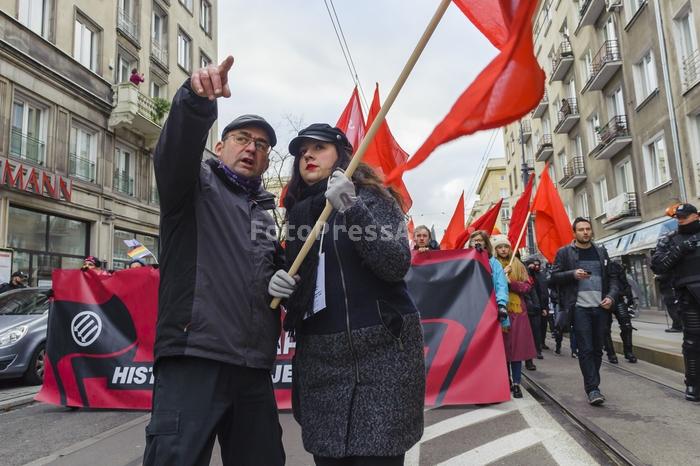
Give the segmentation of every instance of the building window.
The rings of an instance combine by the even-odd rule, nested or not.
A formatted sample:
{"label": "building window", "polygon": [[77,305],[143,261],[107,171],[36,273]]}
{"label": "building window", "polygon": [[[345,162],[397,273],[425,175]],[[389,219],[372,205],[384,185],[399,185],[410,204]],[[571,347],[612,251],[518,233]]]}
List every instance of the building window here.
{"label": "building window", "polygon": [[700,53],[698,49],[694,23],[692,15],[692,11],[689,6],[674,19],[677,50],[681,74],[683,78],[684,89],[688,89],[700,80]]}
{"label": "building window", "polygon": [[136,162],[134,153],[129,149],[119,146],[115,148],[114,190],[132,196],[134,195],[134,190],[135,168]]}
{"label": "building window", "polygon": [[131,70],[134,69],[138,69],[138,63],[137,59],[127,52],[120,48],[118,50],[116,83],[126,83],[130,82]]}
{"label": "building window", "polygon": [[581,64],[581,74],[584,83],[588,81],[590,77],[592,68],[592,53],[590,49],[588,49],[580,60]]}
{"label": "building window", "polygon": [[211,6],[209,2],[205,0],[201,0],[200,9],[200,25],[207,35],[211,35],[212,22],[211,13]]}
{"label": "building window", "polygon": [[139,41],[139,29],[138,25],[139,11],[137,0],[119,0],[118,5],[118,10],[117,25],[119,30],[138,43]]}
{"label": "building window", "polygon": [[615,166],[615,179],[616,183],[617,193],[619,195],[623,193],[631,193],[635,192],[633,179],[632,166],[631,160],[629,159]]}
{"label": "building window", "polygon": [[191,38],[187,35],[180,29],[178,32],[178,65],[188,72],[191,72],[192,56],[192,43]]}
{"label": "building window", "polygon": [[168,61],[167,49],[167,43],[168,19],[166,13],[154,4],[151,29],[151,53],[154,58],[161,63],[167,65]]}
{"label": "building window", "polygon": [[507,188],[500,188],[499,192],[499,196],[502,198],[506,198],[509,197],[509,192]]}
{"label": "building window", "polygon": [[665,183],[670,180],[670,168],[663,135],[662,135],[644,146],[644,156],[646,185],[648,191]]}
{"label": "building window", "polygon": [[193,12],[193,0],[179,0],[182,5],[191,13]]}
{"label": "building window", "polygon": [[75,20],[73,57],[84,66],[96,73],[98,72],[98,39],[99,31],[95,26],[82,16],[78,15]]}
{"label": "building window", "polygon": [[149,195],[149,201],[154,204],[159,204],[159,195],[157,187],[157,184],[155,176],[155,170],[153,164],[151,164],[150,176]]}
{"label": "building window", "polygon": [[21,97],[16,97],[13,103],[11,135],[10,142],[10,155],[25,160],[42,165],[46,163],[46,152],[47,118],[48,110]]}
{"label": "building window", "polygon": [[576,205],[577,211],[579,216],[586,218],[590,218],[589,208],[588,201],[587,193],[585,190],[581,192],[576,196]]}
{"label": "building window", "polygon": [[588,120],[589,144],[590,151],[598,145],[599,141],[599,137],[598,132],[600,129],[600,122],[598,114],[593,114]]}
{"label": "building window", "polygon": [[212,60],[204,53],[200,51],[200,68],[203,68],[209,66],[212,62]]}
{"label": "building window", "polygon": [[656,70],[652,52],[650,49],[641,60],[634,65],[634,72],[633,72],[637,104],[639,105],[650,95],[657,89]]}
{"label": "building window", "polygon": [[556,184],[556,172],[554,164],[549,164],[549,173],[548,171],[551,180]]}
{"label": "building window", "polygon": [[[562,179],[565,175],[565,171],[567,164],[566,155],[564,151],[561,151],[557,156],[557,161],[560,168]],[[555,177],[551,179],[556,182]]]}
{"label": "building window", "polygon": [[607,182],[604,177],[594,183],[594,202],[597,214],[600,215],[605,214],[605,205],[608,201],[608,195]]}
{"label": "building window", "polygon": [[8,237],[8,246],[14,249],[13,260],[13,269],[28,272],[30,276],[30,284],[34,286],[43,285],[50,286],[52,270],[56,268],[70,269],[82,266],[83,258],[87,255],[89,240],[89,223],[30,210],[10,205],[9,210]]}
{"label": "building window", "polygon": [[[135,239],[145,246],[150,252],[157,256],[158,255],[159,237],[144,234],[136,233],[129,231],[117,229],[115,228],[114,232],[113,251],[113,267],[115,270],[124,269],[132,259],[127,254],[130,249],[124,242],[126,240],[131,240]],[[149,256],[142,259],[147,263],[156,263],[153,257]]]}
{"label": "building window", "polygon": [[20,0],[18,7],[18,21],[23,24],[37,34],[48,40],[50,36],[50,19],[52,15],[53,0]]}
{"label": "building window", "polygon": [[648,0],[625,0],[624,10],[626,14],[626,21],[628,22],[635,16],[637,12]]}
{"label": "building window", "polygon": [[167,99],[167,87],[166,83],[154,74],[151,74],[149,93],[151,98],[162,98]]}
{"label": "building window", "polygon": [[73,125],[70,131],[69,173],[73,176],[91,182],[95,182],[96,176],[97,142],[97,135],[95,131],[91,131],[81,126]]}

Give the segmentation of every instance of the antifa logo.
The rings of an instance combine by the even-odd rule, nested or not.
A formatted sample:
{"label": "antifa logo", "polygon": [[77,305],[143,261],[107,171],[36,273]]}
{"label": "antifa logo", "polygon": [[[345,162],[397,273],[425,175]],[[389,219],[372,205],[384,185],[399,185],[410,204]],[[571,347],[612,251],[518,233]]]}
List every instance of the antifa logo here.
{"label": "antifa logo", "polygon": [[102,330],[102,322],[100,318],[96,313],[89,311],[83,311],[74,317],[71,323],[71,334],[75,343],[82,347],[90,346],[99,336]]}

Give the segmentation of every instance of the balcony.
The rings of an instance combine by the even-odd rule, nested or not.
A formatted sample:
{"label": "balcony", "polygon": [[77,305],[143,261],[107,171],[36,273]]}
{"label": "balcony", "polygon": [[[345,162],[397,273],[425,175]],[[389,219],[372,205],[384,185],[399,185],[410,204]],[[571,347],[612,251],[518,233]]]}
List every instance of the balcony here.
{"label": "balcony", "polygon": [[73,153],[69,153],[69,174],[74,177],[82,180],[94,183],[96,178],[96,163],[90,159],[81,157]]}
{"label": "balcony", "polygon": [[115,191],[131,196],[135,195],[134,194],[134,178],[130,176],[128,172],[123,170],[115,169],[114,172],[113,186]]}
{"label": "balcony", "polygon": [[700,48],[687,57],[684,57],[682,66],[683,70],[683,90],[686,91],[690,89],[700,81]]}
{"label": "balcony", "polygon": [[541,116],[545,113],[547,109],[549,104],[547,91],[545,90],[544,94],[541,100],[535,108],[532,113],[533,117],[537,118],[541,118]]}
{"label": "balcony", "polygon": [[13,127],[11,131],[9,154],[14,157],[21,160],[30,162],[39,165],[44,165],[45,157],[46,146],[45,142],[30,135],[22,132],[18,129]]}
{"label": "balcony", "polygon": [[165,45],[160,43],[154,39],[152,39],[151,46],[151,55],[153,59],[166,68],[168,67],[168,53],[167,49]]}
{"label": "balcony", "polygon": [[607,40],[592,60],[590,76],[582,91],[584,93],[590,90],[601,90],[609,82],[612,77],[622,66],[622,62],[619,45],[619,41],[615,40]]}
{"label": "balcony", "polygon": [[521,143],[525,143],[528,142],[531,137],[531,121],[528,119],[524,120],[521,120]]}
{"label": "balcony", "polygon": [[556,55],[552,62],[552,73],[550,77],[550,82],[563,80],[574,62],[574,56],[572,51],[570,42],[566,40],[561,43]]}
{"label": "balcony", "polygon": [[109,120],[109,126],[112,130],[120,128],[132,131],[141,135],[145,138],[147,148],[153,148],[159,136],[162,126],[158,122],[154,104],[152,99],[145,95],[139,92],[137,87],[131,83],[122,83],[115,86],[115,93],[116,101]]}
{"label": "balcony", "polygon": [[558,122],[554,130],[555,133],[560,134],[568,134],[575,125],[579,122],[580,118],[579,112],[577,106],[577,100],[573,97],[568,99],[562,99],[562,104],[558,113]]}
{"label": "balcony", "polygon": [[580,10],[580,20],[578,25],[577,30],[584,26],[590,25],[594,25],[601,14],[605,8],[606,0],[585,0]]}
{"label": "balcony", "polygon": [[127,12],[120,8],[118,12],[117,25],[117,29],[137,45],[140,43],[139,38],[139,29],[138,22]]}
{"label": "balcony", "polygon": [[578,155],[571,158],[567,164],[563,169],[563,176],[559,183],[564,189],[572,189],[578,186],[585,181],[587,177],[583,157]]}
{"label": "balcony", "polygon": [[606,218],[603,222],[603,228],[607,230],[620,230],[641,222],[642,218],[637,206],[636,193],[631,192],[627,193],[623,193],[605,203]]}
{"label": "balcony", "polygon": [[546,134],[542,136],[538,142],[538,147],[535,156],[537,162],[543,162],[547,160],[553,153],[553,149],[552,138],[550,134]]}
{"label": "balcony", "polygon": [[598,160],[610,159],[620,152],[622,149],[632,142],[632,138],[627,124],[626,115],[619,115],[614,117],[604,126],[598,129],[598,134],[599,144],[591,151],[591,155]]}

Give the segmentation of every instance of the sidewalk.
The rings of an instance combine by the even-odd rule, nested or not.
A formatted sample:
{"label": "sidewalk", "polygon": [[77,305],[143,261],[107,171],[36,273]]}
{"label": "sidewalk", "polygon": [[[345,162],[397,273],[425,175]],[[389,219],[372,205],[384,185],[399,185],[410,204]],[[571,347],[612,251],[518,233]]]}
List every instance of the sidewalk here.
{"label": "sidewalk", "polygon": [[26,386],[21,384],[21,382],[9,381],[2,381],[0,384],[0,412],[9,410],[22,405],[28,404],[33,402],[34,397],[39,390],[41,386]]}

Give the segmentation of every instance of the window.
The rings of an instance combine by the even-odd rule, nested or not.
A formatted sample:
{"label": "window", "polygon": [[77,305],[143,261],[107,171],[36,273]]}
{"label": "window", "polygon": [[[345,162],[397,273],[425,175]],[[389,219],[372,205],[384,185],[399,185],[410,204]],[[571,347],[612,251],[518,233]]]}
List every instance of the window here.
{"label": "window", "polygon": [[580,60],[581,64],[581,75],[584,82],[588,81],[590,77],[592,69],[592,58],[591,51],[592,50],[588,49]]}
{"label": "window", "polygon": [[548,111],[542,118],[543,132],[544,135],[548,135],[551,134],[551,125]]}
{"label": "window", "polygon": [[154,4],[151,29],[151,53],[154,58],[160,62],[166,65],[168,61],[167,48],[167,28],[168,22],[166,13]]}
{"label": "window", "polygon": [[626,115],[624,103],[624,97],[622,87],[618,87],[613,93],[608,96],[609,114],[609,118],[611,119],[616,116]]}
{"label": "window", "polygon": [[46,148],[47,120],[48,110],[22,97],[16,97],[13,103],[11,135],[10,142],[10,154],[18,158],[31,161],[37,164],[45,164],[46,160]]}
{"label": "window", "polygon": [[576,208],[578,216],[587,218],[591,218],[590,217],[587,192],[584,190],[576,196]]}
{"label": "window", "polygon": [[691,87],[700,79],[700,63],[694,24],[692,16],[692,11],[689,6],[674,19],[675,33],[680,71],[683,77],[684,90]]}
{"label": "window", "polygon": [[605,214],[605,205],[608,200],[608,195],[607,182],[604,176],[603,178],[594,183],[594,202],[597,214],[600,215]]}
{"label": "window", "polygon": [[150,182],[149,189],[150,193],[149,197],[149,201],[154,204],[159,204],[159,195],[157,187],[157,184],[155,176],[155,170],[152,162],[150,165]]}
{"label": "window", "polygon": [[556,173],[555,169],[554,164],[550,164],[549,166],[549,170],[548,174],[549,174],[551,180],[556,184]]}
{"label": "window", "polygon": [[192,54],[192,43],[191,38],[187,35],[180,29],[178,32],[178,65],[188,72],[191,72]]}
{"label": "window", "polygon": [[137,0],[119,0],[118,5],[118,12],[117,23],[118,29],[137,42],[139,41],[139,31],[138,24],[139,10]]}
{"label": "window", "polygon": [[192,13],[193,9],[193,0],[179,0],[182,5],[191,13]]}
{"label": "window", "polygon": [[138,63],[137,59],[127,52],[120,48],[118,50],[116,83],[128,83],[131,75],[131,69],[138,69]]}
{"label": "window", "polygon": [[634,185],[631,160],[628,159],[622,162],[615,167],[615,177],[617,193],[618,194],[635,192]]}
{"label": "window", "polygon": [[133,151],[125,147],[116,146],[115,151],[114,190],[132,196],[134,195],[134,188],[135,158]]}
{"label": "window", "polygon": [[[113,268],[117,270],[126,268],[131,259],[127,254],[130,249],[123,241],[136,239],[148,249],[152,253],[157,256],[158,255],[159,237],[149,235],[136,233],[124,230],[120,230],[115,228],[113,242]],[[148,263],[155,263],[153,257],[149,256],[143,259]]]}
{"label": "window", "polygon": [[[557,161],[560,168],[562,179],[565,175],[565,172],[567,164],[566,153],[563,151],[557,155]],[[555,178],[552,178],[553,181],[555,181]]]}
{"label": "window", "polygon": [[34,32],[39,35],[48,40],[50,35],[50,21],[53,4],[53,0],[19,0],[18,20]]}
{"label": "window", "polygon": [[647,0],[625,0],[624,10],[626,14],[626,21],[629,22],[636,14],[639,9],[645,4]]}
{"label": "window", "polygon": [[572,156],[584,156],[582,144],[582,140],[580,136],[576,136],[575,138],[571,140],[570,145],[571,143],[571,152]]}
{"label": "window", "polygon": [[507,188],[500,188],[499,193],[499,197],[504,198],[510,197],[509,196],[509,192]]}
{"label": "window", "polygon": [[638,105],[640,104],[657,89],[656,70],[652,53],[650,49],[641,60],[634,65],[634,74],[633,72],[636,95],[636,100]]}
{"label": "window", "polygon": [[150,85],[149,93],[151,98],[163,98],[167,99],[167,85],[158,77],[154,74],[151,74]]}
{"label": "window", "polygon": [[211,35],[212,22],[211,19],[211,6],[209,2],[205,0],[201,0],[200,7],[200,25],[207,35]]}
{"label": "window", "polygon": [[599,140],[598,132],[600,128],[600,123],[598,115],[594,113],[588,120],[589,144],[590,149],[597,147]]}
{"label": "window", "polygon": [[77,16],[75,20],[73,57],[84,66],[97,73],[98,71],[98,29],[81,16]]}
{"label": "window", "polygon": [[204,53],[200,51],[200,67],[203,68],[211,64],[212,62],[212,60]]}
{"label": "window", "polygon": [[644,157],[646,184],[647,191],[665,183],[670,180],[670,171],[667,153],[665,147],[665,143],[663,135],[662,135],[644,146]]}
{"label": "window", "polygon": [[97,148],[97,135],[95,131],[91,131],[81,126],[73,125],[70,131],[69,174],[86,181],[95,182],[96,170]]}

